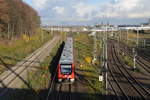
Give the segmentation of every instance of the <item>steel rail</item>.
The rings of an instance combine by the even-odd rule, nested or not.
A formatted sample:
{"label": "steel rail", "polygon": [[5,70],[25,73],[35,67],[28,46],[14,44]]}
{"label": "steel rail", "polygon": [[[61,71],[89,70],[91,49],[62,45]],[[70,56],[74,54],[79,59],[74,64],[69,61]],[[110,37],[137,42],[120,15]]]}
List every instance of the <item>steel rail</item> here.
{"label": "steel rail", "polygon": [[[138,87],[138,90],[137,87],[131,82],[135,81],[133,82],[137,83],[138,86],[148,95],[150,95],[148,91],[134,78],[127,70],[124,65],[119,59],[115,50],[116,49],[113,49],[114,58],[115,56],[116,58],[116,62],[119,62],[119,64],[121,67],[121,68],[118,66],[117,66],[120,71],[120,72],[124,73],[123,76],[124,74],[124,78],[125,76],[128,81],[134,88],[144,100],[146,100],[145,97],[145,96],[142,91],[142,94],[141,92]],[[130,80],[126,75],[122,70],[122,69],[126,72],[129,77],[130,75]],[[114,48],[114,44],[113,47]]]}

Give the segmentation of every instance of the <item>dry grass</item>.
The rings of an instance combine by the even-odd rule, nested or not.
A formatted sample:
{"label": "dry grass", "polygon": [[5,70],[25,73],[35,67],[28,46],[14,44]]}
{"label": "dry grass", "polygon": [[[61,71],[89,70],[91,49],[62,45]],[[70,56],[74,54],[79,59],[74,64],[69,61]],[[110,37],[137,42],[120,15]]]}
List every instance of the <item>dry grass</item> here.
{"label": "dry grass", "polygon": [[[150,39],[150,34],[139,34],[139,38],[141,38]],[[131,31],[128,35],[129,38],[137,38],[137,34],[132,32]]]}
{"label": "dry grass", "polygon": [[[28,55],[33,52],[47,41],[51,39],[52,37],[52,35],[45,33],[47,32],[42,33],[44,34],[44,41],[42,41],[42,37],[41,39],[42,35],[40,31],[38,33],[32,36],[30,36],[30,39],[28,41],[24,39],[20,38],[17,39],[12,41],[5,40],[0,42],[1,43],[0,46],[0,59],[4,61],[2,62],[4,62],[10,67],[14,66],[16,63],[20,61]],[[2,65],[0,61],[0,73],[2,72],[6,69],[5,66]],[[9,45],[10,44],[12,45]]]}
{"label": "dry grass", "polygon": [[85,80],[87,85],[88,91],[84,92],[88,95],[85,96],[84,94],[83,98],[86,100],[85,98],[88,98],[90,100],[98,100],[103,97],[99,96],[101,95],[103,86],[102,82],[99,82],[98,77],[97,69],[95,68],[98,66],[93,65],[93,64],[86,61],[86,57],[93,58],[93,46],[94,46],[93,44],[94,40],[93,42],[93,37],[89,37],[87,33],[81,33],[79,34],[74,34],[75,39],[74,46],[75,50],[76,48],[76,58],[78,63],[79,64],[75,66],[80,66],[79,70],[83,70],[83,72],[79,74],[84,77]]}

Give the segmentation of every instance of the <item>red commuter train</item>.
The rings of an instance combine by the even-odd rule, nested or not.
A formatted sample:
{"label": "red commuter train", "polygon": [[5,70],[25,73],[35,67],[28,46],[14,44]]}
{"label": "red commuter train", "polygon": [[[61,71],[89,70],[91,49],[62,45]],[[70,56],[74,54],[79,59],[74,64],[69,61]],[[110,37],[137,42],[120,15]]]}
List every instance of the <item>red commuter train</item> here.
{"label": "red commuter train", "polygon": [[58,66],[58,82],[62,82],[64,80],[69,80],[70,82],[74,82],[75,78],[75,67],[74,63],[73,50],[73,38],[71,37],[67,37],[67,41],[66,39],[65,44],[60,58]]}

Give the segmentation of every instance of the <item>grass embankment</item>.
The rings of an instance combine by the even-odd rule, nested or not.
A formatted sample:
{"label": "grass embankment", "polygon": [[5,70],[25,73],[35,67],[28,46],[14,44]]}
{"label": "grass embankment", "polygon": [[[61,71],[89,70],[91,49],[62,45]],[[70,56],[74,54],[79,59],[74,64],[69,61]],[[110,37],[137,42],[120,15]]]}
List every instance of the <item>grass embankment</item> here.
{"label": "grass embankment", "polygon": [[[45,100],[47,95],[48,88],[50,79],[51,79],[51,67],[55,67],[52,64],[54,60],[53,58],[55,58],[58,54],[58,50],[60,49],[61,41],[59,41],[59,43],[53,48],[51,53],[45,58],[43,62],[41,62],[39,68],[38,66],[37,70],[33,70],[29,72],[28,73],[28,77],[27,75],[28,80],[27,81],[28,85],[23,85],[22,88],[23,91],[18,92],[14,92],[11,97],[15,98],[11,100],[20,100],[18,99],[23,100]],[[65,33],[61,34],[62,36],[62,40],[65,39]],[[28,87],[29,85],[32,89],[32,90]]]}
{"label": "grass embankment", "polygon": [[[83,95],[83,100],[87,100],[85,99],[92,100],[99,100],[100,98],[100,96],[102,92],[102,86],[103,88],[102,82],[99,82],[98,78],[98,74],[96,70],[97,68],[98,67],[94,65],[86,58],[91,58],[92,60],[93,56],[93,46],[94,46],[93,44],[94,40],[93,42],[93,37],[89,37],[87,33],[82,33],[78,34],[74,34],[74,38],[75,42],[74,41],[75,54],[77,62],[76,66],[79,70],[79,72],[77,69],[76,72],[81,76],[78,76],[83,78],[81,78],[82,80],[80,81],[84,81],[86,84],[87,89],[88,87],[88,91],[86,91],[83,93],[87,95]],[[82,70],[81,74],[80,71],[81,70]]]}
{"label": "grass embankment", "polygon": [[30,86],[31,86],[36,90],[34,91],[39,91],[37,90],[44,88],[42,89],[47,88],[48,88],[48,84],[50,79],[50,75],[51,76],[49,71],[50,71],[49,67],[50,69],[50,63],[51,63],[53,58],[56,54],[57,53],[57,49],[58,49],[60,45],[60,41],[53,49],[51,53],[45,58],[43,62],[42,61],[39,68],[41,68],[35,72],[37,73],[31,72],[29,73],[30,77],[29,80]]}
{"label": "grass embankment", "polygon": [[[139,31],[139,32],[138,36],[137,36],[137,31],[129,30],[127,35],[127,31],[121,31],[121,34],[120,32],[116,32],[114,35],[115,39],[118,40],[119,40],[120,37],[120,42],[122,42],[126,44],[131,47],[135,47],[136,46],[137,38],[138,37],[139,39],[139,46],[143,47],[144,45],[144,39],[147,41],[149,41],[150,37],[150,31],[149,30],[147,31],[143,31],[145,32]],[[147,46],[150,46],[148,44],[147,42]],[[128,42],[127,40],[128,37]]]}
{"label": "grass embankment", "polygon": [[143,70],[138,67],[137,66],[138,66],[136,62],[136,65],[135,64],[136,68],[135,70],[134,68],[134,64],[133,59],[131,59],[127,56],[123,56],[123,60],[125,63],[125,64],[129,66],[133,69],[134,69],[135,72],[143,72],[141,71]]}
{"label": "grass embankment", "polygon": [[[149,43],[150,39],[150,32],[146,32],[148,33],[139,33],[139,37],[138,35],[139,41],[139,45],[140,49],[145,49],[144,46],[144,39],[145,41],[146,45],[145,43],[146,47],[150,48],[148,47],[150,47]],[[131,33],[127,36],[131,39],[134,39],[136,45],[137,33],[133,32],[129,32]],[[135,46],[135,45],[134,44],[134,46]]]}
{"label": "grass embankment", "polygon": [[[32,87],[33,91],[29,90],[31,91],[31,93],[28,91],[24,92],[23,91],[21,95],[25,95],[23,99],[21,100],[37,100],[42,99],[40,100],[44,99],[47,94],[47,92],[46,94],[49,85],[50,77],[51,79],[50,68],[49,70],[50,66],[50,62],[51,64],[53,57],[56,55],[57,51],[58,47],[59,49],[60,43],[61,42],[59,42],[49,55],[49,56],[46,57],[44,61],[40,64],[39,69],[38,69],[35,71],[29,72],[28,77],[28,84]],[[18,98],[16,98],[16,97],[20,97],[21,99],[21,97],[19,94],[18,96],[16,92],[15,94],[15,99],[13,100],[18,100]],[[29,88],[25,85],[24,85],[21,87],[27,89]]]}
{"label": "grass embankment", "polygon": [[[13,66],[18,62],[20,61],[31,53],[33,52],[47,41],[51,39],[53,37],[50,33],[43,31],[43,35],[41,31],[38,31],[37,34],[35,34],[32,36],[23,35],[22,37],[11,41],[5,40],[4,41],[0,41],[0,59],[4,61],[3,62],[7,64],[8,67],[12,67]],[[2,73],[6,68],[7,67],[0,63],[0,73]]]}
{"label": "grass embankment", "polygon": [[133,60],[132,62],[128,56],[123,56],[123,59],[126,65],[133,67],[134,65]]}
{"label": "grass embankment", "polygon": [[[52,50],[52,52],[45,58],[43,62],[41,62],[39,68],[38,66],[36,70],[33,70],[28,72],[27,81],[28,85],[24,84],[23,86],[22,84],[22,89],[19,90],[21,91],[14,91],[10,97],[13,98],[10,100],[43,100],[47,99],[45,98],[47,94],[47,90],[49,85],[49,82],[51,77],[50,70],[50,66],[54,57],[55,56],[56,56],[58,48],[60,47],[61,42],[59,42]],[[30,89],[29,87],[30,85]]]}

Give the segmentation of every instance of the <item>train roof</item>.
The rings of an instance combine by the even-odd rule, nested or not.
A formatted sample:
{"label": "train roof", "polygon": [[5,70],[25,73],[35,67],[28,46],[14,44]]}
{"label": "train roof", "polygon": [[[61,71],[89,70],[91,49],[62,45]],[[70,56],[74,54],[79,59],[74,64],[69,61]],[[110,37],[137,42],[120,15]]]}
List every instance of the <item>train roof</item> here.
{"label": "train roof", "polygon": [[73,38],[72,37],[68,37],[66,41],[65,40],[65,45],[63,49],[59,63],[62,64],[68,64],[73,63]]}

